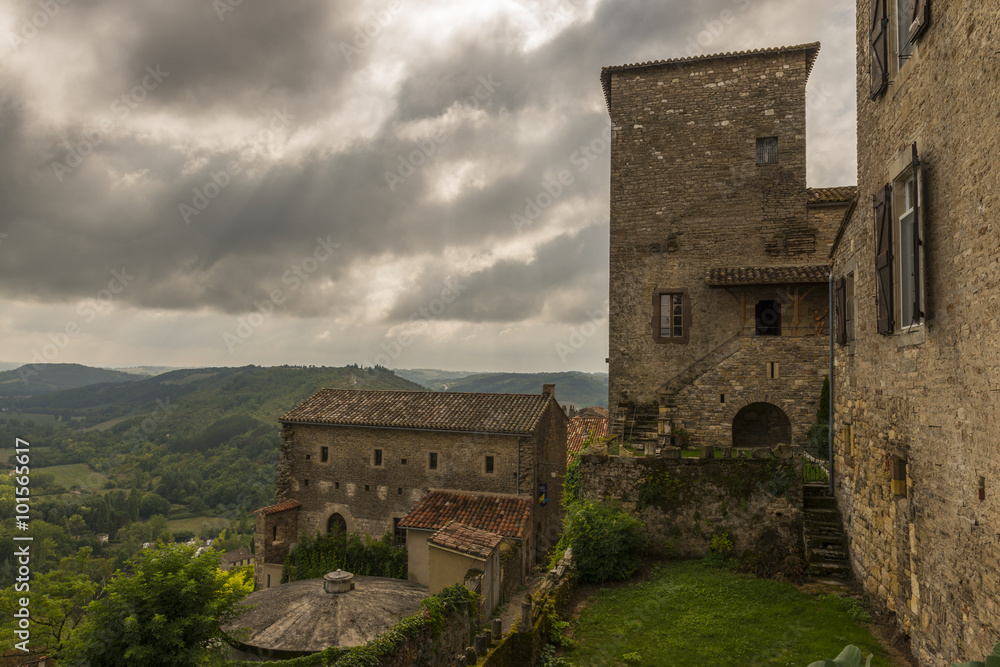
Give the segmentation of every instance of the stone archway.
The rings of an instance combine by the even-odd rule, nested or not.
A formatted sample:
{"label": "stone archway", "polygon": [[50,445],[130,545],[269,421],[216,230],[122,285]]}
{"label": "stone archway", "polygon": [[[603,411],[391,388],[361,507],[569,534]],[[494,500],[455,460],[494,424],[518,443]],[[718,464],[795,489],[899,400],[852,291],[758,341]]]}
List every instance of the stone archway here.
{"label": "stone archway", "polygon": [[753,402],[739,410],[733,419],[732,426],[732,443],[734,447],[773,447],[780,443],[791,444],[791,421],[782,409],[770,403],[764,402]]}
{"label": "stone archway", "polygon": [[347,528],[346,521],[342,515],[338,513],[334,513],[328,518],[327,525],[327,534],[332,534],[336,532],[346,532]]}

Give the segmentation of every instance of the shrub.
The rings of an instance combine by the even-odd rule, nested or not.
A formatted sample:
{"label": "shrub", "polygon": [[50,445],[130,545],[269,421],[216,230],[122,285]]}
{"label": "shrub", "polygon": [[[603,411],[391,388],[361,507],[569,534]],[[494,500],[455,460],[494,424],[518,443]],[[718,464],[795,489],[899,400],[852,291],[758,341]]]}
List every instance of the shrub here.
{"label": "shrub", "polygon": [[640,532],[642,523],[617,505],[582,499],[570,504],[567,510],[566,526],[553,557],[553,565],[569,547],[573,553],[574,567],[581,581],[601,583],[605,581],[627,579],[637,570],[640,562],[640,550],[644,540]]}
{"label": "shrub", "polygon": [[396,546],[393,535],[388,533],[378,540],[338,531],[327,535],[303,536],[289,553],[283,568],[282,583],[320,577],[329,572],[341,569],[357,575],[387,577],[405,579],[407,575],[407,552],[405,547]]}

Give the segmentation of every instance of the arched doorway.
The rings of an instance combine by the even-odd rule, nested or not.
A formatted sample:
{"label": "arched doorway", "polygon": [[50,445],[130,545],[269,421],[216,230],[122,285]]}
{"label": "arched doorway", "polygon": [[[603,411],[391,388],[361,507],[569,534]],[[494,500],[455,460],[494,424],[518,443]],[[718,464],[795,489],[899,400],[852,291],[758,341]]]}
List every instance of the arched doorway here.
{"label": "arched doorway", "polygon": [[756,402],[748,405],[741,409],[733,419],[732,428],[732,442],[734,447],[773,447],[780,443],[791,444],[791,424],[787,415],[778,407],[772,404],[764,402]]}
{"label": "arched doorway", "polygon": [[327,524],[327,533],[332,534],[338,532],[342,533],[347,531],[346,521],[342,515],[338,513],[334,513],[329,518]]}

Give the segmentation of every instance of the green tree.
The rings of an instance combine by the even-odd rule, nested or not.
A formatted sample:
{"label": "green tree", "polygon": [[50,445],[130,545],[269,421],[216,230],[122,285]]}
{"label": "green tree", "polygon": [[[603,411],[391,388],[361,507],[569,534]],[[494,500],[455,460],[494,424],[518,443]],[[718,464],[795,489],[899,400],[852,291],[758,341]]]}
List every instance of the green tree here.
{"label": "green tree", "polygon": [[252,589],[252,582],[242,568],[229,573],[219,570],[220,553],[210,550],[196,557],[193,548],[175,544],[143,552],[130,563],[132,574],[118,572],[108,585],[103,596],[88,606],[88,622],[74,634],[67,652],[70,664],[108,665],[185,666],[203,664],[217,657],[223,634],[221,626],[233,621],[242,610],[238,604]]}
{"label": "green tree", "polygon": [[568,506],[565,530],[558,544],[553,560],[558,560],[568,548],[572,549],[574,565],[581,581],[598,583],[611,580],[627,579],[637,570],[640,562],[640,552],[644,539],[640,531],[642,523],[618,505],[579,499]]}
{"label": "green tree", "polygon": [[[45,650],[59,655],[74,632],[83,620],[86,605],[94,600],[98,587],[88,575],[88,561],[92,552],[88,546],[79,550],[76,556],[63,558],[58,569],[34,576],[30,584],[30,608],[32,629],[30,647],[35,650]],[[19,599],[26,594],[9,587],[0,593],[0,614],[9,619],[19,607]],[[0,633],[0,652],[5,654],[20,640],[14,633],[13,624],[5,624]]]}

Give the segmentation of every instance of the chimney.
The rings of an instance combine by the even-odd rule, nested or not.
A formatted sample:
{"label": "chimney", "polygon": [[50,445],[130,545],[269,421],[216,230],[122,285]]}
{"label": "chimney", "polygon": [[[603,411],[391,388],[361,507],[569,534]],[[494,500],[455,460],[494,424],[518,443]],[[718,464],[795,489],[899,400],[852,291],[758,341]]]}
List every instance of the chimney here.
{"label": "chimney", "polygon": [[543,388],[542,393],[544,395],[549,395],[554,396],[555,390],[555,384],[543,384]]}

